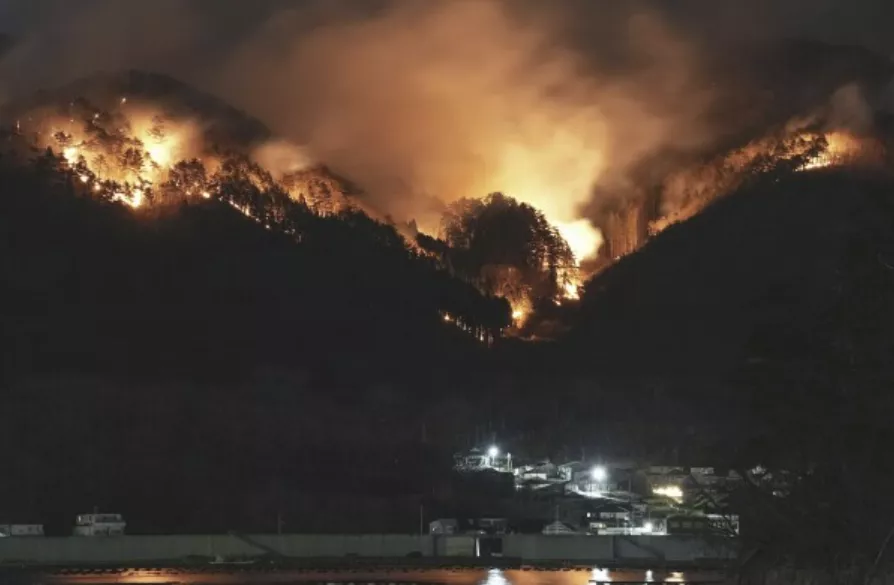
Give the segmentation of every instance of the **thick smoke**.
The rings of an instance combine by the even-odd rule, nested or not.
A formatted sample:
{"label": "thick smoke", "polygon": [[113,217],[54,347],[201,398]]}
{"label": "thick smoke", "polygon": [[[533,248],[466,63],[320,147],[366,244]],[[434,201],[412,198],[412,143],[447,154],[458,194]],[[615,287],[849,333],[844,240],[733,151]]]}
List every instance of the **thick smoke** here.
{"label": "thick smoke", "polygon": [[624,53],[629,66],[623,73],[600,71],[568,46],[561,18],[519,10],[519,5],[485,0],[397,3],[372,18],[340,19],[301,37],[292,33],[303,22],[301,13],[280,13],[243,46],[221,75],[224,92],[292,139],[307,146],[313,156],[355,180],[370,192],[377,206],[400,218],[416,218],[425,229],[436,229],[439,205],[461,197],[479,197],[499,190],[538,207],[561,226],[578,253],[592,252],[598,241],[592,229],[580,224],[580,208],[591,196],[593,184],[602,179],[617,181],[638,161],[673,143],[677,149],[700,144],[710,133],[699,121],[712,96],[697,76],[698,64],[691,47],[672,33],[655,13],[629,13],[605,27],[626,26]]}
{"label": "thick smoke", "polygon": [[[638,4],[591,0],[536,1],[464,0],[357,0],[352,2],[260,0],[250,3],[221,0],[164,0],[148,4],[115,0],[34,0],[25,4],[0,1],[0,15],[10,24],[18,17],[17,46],[0,59],[0,91],[13,80],[18,91],[51,86],[101,70],[148,68],[174,75],[220,95],[262,119],[298,150],[279,142],[255,153],[290,168],[305,158],[327,164],[368,191],[373,205],[399,219],[416,218],[424,229],[436,231],[439,210],[445,202],[499,190],[540,207],[562,229],[578,253],[592,251],[598,241],[585,213],[598,209],[592,198],[623,191],[640,163],[666,151],[687,152],[712,140],[715,129],[706,120],[716,92],[700,61],[719,40],[741,32],[746,16],[760,13],[775,24],[772,32],[762,20],[744,30],[764,34],[822,29],[829,2],[788,2],[781,19],[776,3],[763,0],[759,11],[749,2],[710,3],[687,0],[672,4],[643,0]],[[852,22],[866,10],[848,10]],[[843,111],[853,96],[841,95]]]}

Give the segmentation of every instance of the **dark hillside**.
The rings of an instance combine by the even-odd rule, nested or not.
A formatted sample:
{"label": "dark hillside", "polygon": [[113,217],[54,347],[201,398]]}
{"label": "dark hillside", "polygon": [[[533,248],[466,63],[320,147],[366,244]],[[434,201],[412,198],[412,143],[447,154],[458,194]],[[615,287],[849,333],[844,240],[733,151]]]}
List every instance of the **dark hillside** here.
{"label": "dark hillside", "polygon": [[577,356],[586,355],[595,371],[680,375],[712,378],[729,372],[748,357],[745,345],[755,327],[774,323],[778,328],[807,327],[835,300],[835,281],[848,235],[863,228],[857,218],[864,203],[866,189],[894,191],[891,183],[877,178],[851,175],[846,170],[796,174],[778,182],[762,182],[721,200],[687,222],[670,227],[635,254],[626,257],[587,285],[578,324],[567,342]]}
{"label": "dark hillside", "polygon": [[[444,437],[455,437],[463,417],[462,404],[488,382],[484,345],[443,320],[439,311],[509,311],[503,302],[485,298],[410,250],[394,229],[355,212],[321,218],[296,206],[290,213],[301,229],[301,241],[250,220],[220,200],[200,200],[139,211],[84,195],[76,176],[56,157],[42,156],[31,167],[0,160],[0,264],[2,369],[3,457],[14,461],[15,480],[3,484],[4,515],[22,514],[55,530],[92,505],[121,510],[132,519],[134,531],[269,530],[279,508],[298,530],[348,530],[313,514],[322,505],[351,507],[379,530],[411,530],[420,496],[430,492],[439,475],[417,472],[439,461]],[[396,521],[386,511],[403,507],[411,510]],[[443,406],[449,399],[456,415],[445,416]],[[463,373],[469,368],[478,373],[471,383]]]}

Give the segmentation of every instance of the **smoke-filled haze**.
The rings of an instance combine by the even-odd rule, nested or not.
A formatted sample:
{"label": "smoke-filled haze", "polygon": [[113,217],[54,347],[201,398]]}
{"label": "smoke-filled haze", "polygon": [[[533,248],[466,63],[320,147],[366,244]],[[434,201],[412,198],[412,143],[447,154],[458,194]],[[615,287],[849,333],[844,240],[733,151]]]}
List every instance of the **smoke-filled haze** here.
{"label": "smoke-filled haze", "polygon": [[[286,141],[263,147],[258,153],[284,168],[317,159],[366,188],[373,206],[400,219],[416,218],[426,230],[436,231],[439,208],[446,202],[499,190],[538,207],[561,228],[579,257],[592,253],[599,246],[599,235],[583,215],[596,184],[624,184],[639,161],[664,151],[698,149],[716,136],[704,115],[717,97],[716,83],[704,75],[704,56],[734,23],[741,34],[801,31],[816,32],[839,8],[834,1],[799,3],[801,10],[766,13],[767,21],[748,20],[743,3],[682,2],[670,12],[659,3],[501,1],[497,0],[309,2],[268,1],[251,3],[180,0],[145,3],[92,0],[76,3],[42,0],[29,4],[0,1],[0,12],[20,42],[0,63],[0,91],[52,85],[102,69],[146,68],[167,72],[212,91],[263,120]],[[858,30],[854,15],[888,8],[868,0],[847,14],[849,26]],[[842,41],[849,33],[842,29],[823,32]]]}

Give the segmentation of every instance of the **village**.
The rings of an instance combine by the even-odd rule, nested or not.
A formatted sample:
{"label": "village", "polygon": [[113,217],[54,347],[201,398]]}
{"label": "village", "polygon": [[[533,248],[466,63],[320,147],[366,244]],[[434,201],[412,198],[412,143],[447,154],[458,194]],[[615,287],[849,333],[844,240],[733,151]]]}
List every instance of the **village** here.
{"label": "village", "polygon": [[485,518],[444,518],[431,521],[429,527],[431,534],[483,534],[538,533],[549,535],[704,535],[708,533],[734,538],[740,532],[739,517],[729,497],[746,479],[754,485],[769,487],[776,497],[785,496],[784,481],[761,468],[740,472],[709,467],[688,467],[668,465],[643,465],[630,461],[575,461],[563,462],[514,460],[512,454],[492,445],[455,455],[455,471],[476,483],[491,482],[513,489],[514,494],[494,507],[500,514]]}

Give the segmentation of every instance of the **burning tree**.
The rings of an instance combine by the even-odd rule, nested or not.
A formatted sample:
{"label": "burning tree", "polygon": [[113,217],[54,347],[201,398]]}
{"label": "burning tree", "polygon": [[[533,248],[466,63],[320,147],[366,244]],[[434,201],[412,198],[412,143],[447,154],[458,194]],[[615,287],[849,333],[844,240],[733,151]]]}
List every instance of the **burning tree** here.
{"label": "burning tree", "polygon": [[503,296],[512,303],[515,321],[521,321],[531,306],[541,299],[554,298],[560,294],[568,279],[576,270],[575,258],[569,246],[556,229],[550,225],[540,211],[501,193],[493,193],[483,199],[462,199],[449,206],[442,219],[441,228],[443,236],[450,248],[451,261],[456,271],[476,283],[488,293]]}

